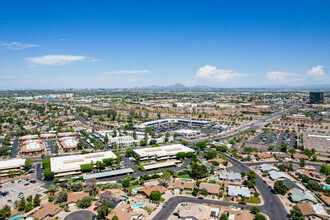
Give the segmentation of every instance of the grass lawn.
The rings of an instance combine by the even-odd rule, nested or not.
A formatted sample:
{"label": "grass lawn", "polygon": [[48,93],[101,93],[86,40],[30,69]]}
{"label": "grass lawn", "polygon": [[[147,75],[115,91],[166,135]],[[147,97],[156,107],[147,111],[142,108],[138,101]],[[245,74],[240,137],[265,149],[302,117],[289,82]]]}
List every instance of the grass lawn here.
{"label": "grass lawn", "polygon": [[[244,202],[254,204],[260,204],[261,202],[260,198],[258,197],[250,197],[249,199],[245,199]],[[237,202],[243,201],[241,200],[237,200]]]}
{"label": "grass lawn", "polygon": [[190,177],[189,174],[184,174],[179,176],[176,178],[181,178],[190,179],[194,179]]}
{"label": "grass lawn", "polygon": [[230,197],[229,199],[225,194],[224,199],[224,201],[230,201]]}
{"label": "grass lawn", "polygon": [[147,207],[143,207],[141,208],[145,210],[150,214],[156,209],[154,209]]}

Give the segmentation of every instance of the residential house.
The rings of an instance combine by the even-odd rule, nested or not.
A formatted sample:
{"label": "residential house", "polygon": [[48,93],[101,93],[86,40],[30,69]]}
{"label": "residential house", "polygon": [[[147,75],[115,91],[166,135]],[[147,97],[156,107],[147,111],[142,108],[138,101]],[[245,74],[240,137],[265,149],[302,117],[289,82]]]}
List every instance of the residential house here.
{"label": "residential house", "polygon": [[115,208],[108,214],[107,219],[113,219],[114,216],[117,216],[119,220],[128,220],[139,219],[139,217],[143,214],[141,213],[135,212],[130,206],[129,204],[125,204],[120,206],[119,206]]}
{"label": "residential house", "polygon": [[304,192],[300,190],[293,190],[289,192],[289,197],[292,202],[298,203],[305,202],[312,203],[316,204],[317,202],[316,198],[310,193],[308,192]]}
{"label": "residential house", "polygon": [[105,191],[101,193],[98,201],[100,204],[104,198],[105,199],[109,201],[112,201],[114,205],[114,207],[115,207],[122,202],[126,200],[126,198],[124,197],[113,194],[111,191]]}
{"label": "residential house", "polygon": [[304,216],[309,219],[322,220],[328,220],[330,217],[327,213],[322,206],[318,205],[312,205],[308,203],[300,203],[296,205],[299,207],[297,208],[299,208],[303,215]]}
{"label": "residential house", "polygon": [[270,179],[274,181],[281,180],[290,179],[290,177],[282,172],[272,171],[269,172]]}
{"label": "residential house", "polygon": [[67,201],[66,204],[76,203],[84,197],[87,196],[89,196],[89,193],[87,192],[70,192],[72,193],[68,193]]}
{"label": "residential house", "polygon": [[294,153],[293,155],[292,153],[292,158],[295,159],[299,159],[297,160],[302,159],[309,160],[309,157],[306,155],[298,153]]}
{"label": "residential house", "polygon": [[220,191],[220,186],[217,184],[205,183],[201,183],[199,187],[199,191],[200,190],[206,189],[208,193],[209,194],[218,196]]}
{"label": "residential house", "polygon": [[269,165],[270,164],[262,164],[260,165],[260,169],[263,173],[264,172],[267,170],[268,172],[273,171],[279,171],[279,169],[277,167]]}
{"label": "residential house", "polygon": [[43,220],[49,217],[53,217],[57,214],[62,210],[57,204],[49,203],[45,204],[47,205],[42,205],[38,210],[31,215],[33,217],[40,220]]}
{"label": "residential house", "polygon": [[174,191],[187,190],[194,190],[192,189],[196,187],[196,185],[194,181],[183,181],[180,179],[176,179],[172,187],[172,188]]}
{"label": "residential house", "polygon": [[259,153],[261,152],[253,154],[258,158],[261,159],[266,159],[271,158],[273,157],[269,154],[264,152]]}
{"label": "residential house", "polygon": [[164,187],[156,185],[150,185],[152,186],[147,186],[142,188],[136,191],[139,193],[146,195],[148,197],[150,197],[152,191],[158,191],[162,194],[164,194],[166,190]]}
{"label": "residential house", "polygon": [[250,198],[250,192],[248,187],[235,186],[229,185],[227,188],[227,192],[229,197],[236,197],[240,196],[246,198]]}
{"label": "residential house", "polygon": [[221,173],[219,175],[219,179],[224,181],[233,182],[240,182],[242,180],[241,175],[240,173],[236,173],[228,172],[230,173],[226,172]]}
{"label": "residential house", "polygon": [[283,181],[284,186],[289,190],[287,191],[290,191],[296,189],[304,191],[306,191],[306,189],[304,185],[300,183],[294,182],[290,181],[292,180],[286,179],[284,180]]}

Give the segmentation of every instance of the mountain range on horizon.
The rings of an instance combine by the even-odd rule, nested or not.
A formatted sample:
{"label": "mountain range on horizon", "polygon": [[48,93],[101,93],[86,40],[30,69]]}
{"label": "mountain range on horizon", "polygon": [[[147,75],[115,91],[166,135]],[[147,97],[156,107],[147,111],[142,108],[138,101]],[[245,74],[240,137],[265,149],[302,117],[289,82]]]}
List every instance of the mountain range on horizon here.
{"label": "mountain range on horizon", "polygon": [[296,89],[294,90],[300,89],[304,89],[309,90],[307,89],[318,90],[330,90],[330,84],[323,84],[303,85],[299,86],[283,85],[270,85],[262,87],[252,87],[254,86],[248,87],[214,87],[203,85],[187,86],[180,83],[176,83],[176,84],[169,85],[167,86],[153,85],[145,87],[135,87],[138,89],[159,89],[180,90],[191,89],[202,90],[223,89],[237,88],[238,89],[257,89],[255,88],[262,89]]}

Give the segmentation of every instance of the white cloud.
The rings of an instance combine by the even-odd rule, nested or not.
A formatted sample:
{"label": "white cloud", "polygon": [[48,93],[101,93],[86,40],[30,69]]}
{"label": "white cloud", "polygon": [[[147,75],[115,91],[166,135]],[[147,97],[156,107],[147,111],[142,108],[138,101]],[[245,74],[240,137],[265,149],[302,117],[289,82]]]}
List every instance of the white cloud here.
{"label": "white cloud", "polygon": [[27,60],[33,65],[37,64],[44,65],[63,65],[77,61],[81,61],[89,59],[89,60],[94,61],[94,59],[89,57],[84,56],[66,55],[46,55],[44,56],[36,57],[24,58]]}
{"label": "white cloud", "polygon": [[120,71],[105,72],[102,73],[105,74],[114,74],[118,75],[125,74],[133,74],[146,73],[150,73],[150,71],[148,70],[118,70]]}
{"label": "white cloud", "polygon": [[245,74],[239,73],[234,70],[222,69],[218,69],[215,67],[209,65],[205,65],[198,70],[196,74],[197,77],[206,79],[212,81],[227,81],[236,78],[245,76]]}
{"label": "white cloud", "polygon": [[33,44],[24,43],[18,42],[13,42],[7,43],[9,42],[2,42],[4,43],[0,43],[0,46],[3,46],[7,48],[7,49],[14,50],[20,50],[33,47],[39,47],[39,45]]}
{"label": "white cloud", "polygon": [[316,66],[314,67],[313,67],[309,70],[306,72],[308,76],[309,75],[317,77],[321,77],[326,75],[325,74],[323,70],[324,66]]}
{"label": "white cloud", "polygon": [[297,75],[293,73],[281,72],[267,72],[266,75],[268,80],[275,81],[285,81],[289,79],[291,79],[291,77],[296,77]]}

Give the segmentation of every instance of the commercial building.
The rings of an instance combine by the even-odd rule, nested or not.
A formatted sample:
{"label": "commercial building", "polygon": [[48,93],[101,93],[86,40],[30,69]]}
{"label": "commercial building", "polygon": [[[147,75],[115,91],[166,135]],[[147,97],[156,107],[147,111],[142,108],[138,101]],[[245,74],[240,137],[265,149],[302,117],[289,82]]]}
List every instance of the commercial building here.
{"label": "commercial building", "polygon": [[321,134],[312,134],[304,133],[303,135],[304,147],[307,148],[311,149],[315,147],[316,151],[325,152],[330,152],[330,137],[329,135]]}
{"label": "commercial building", "polygon": [[248,187],[235,186],[229,185],[227,188],[229,198],[230,197],[236,197],[240,196],[246,198],[250,198],[250,192]]}
{"label": "commercial building", "polygon": [[309,95],[310,100],[310,104],[319,104],[324,103],[324,92],[310,92]]}
{"label": "commercial building", "polygon": [[140,160],[144,160],[153,159],[160,160],[167,159],[176,158],[177,154],[177,153],[182,152],[188,153],[189,152],[195,152],[194,150],[181,144],[173,144],[171,145],[167,145],[159,147],[144,148],[140,149],[135,149],[133,150],[134,154],[140,157]]}
{"label": "commercial building", "polygon": [[193,126],[205,126],[210,124],[210,122],[208,121],[199,121],[193,120],[175,119],[163,119],[159,120],[146,122],[136,125],[133,126],[134,129],[143,130],[146,128],[144,127],[156,127],[169,124],[176,123],[187,124]]}
{"label": "commercial building", "polygon": [[112,152],[111,151],[108,151],[104,152],[100,152],[87,154],[57,157],[52,157],[50,160],[51,171],[55,173],[55,177],[58,177],[70,175],[79,175],[81,172],[81,168],[80,166],[84,164],[89,164],[93,163],[94,165],[97,161],[101,161],[104,159],[109,158],[116,159],[116,155]]}
{"label": "commercial building", "polygon": [[64,137],[59,139],[61,146],[65,149],[76,149],[77,147],[78,141],[74,138],[76,137]]}
{"label": "commercial building", "polygon": [[27,159],[12,159],[8,160],[1,160],[0,163],[0,176],[3,177],[8,176],[8,172],[11,171],[19,171],[24,169],[25,161]]}
{"label": "commercial building", "polygon": [[181,129],[174,132],[180,136],[187,137],[185,138],[190,137],[195,137],[201,134],[200,130],[183,129]]}
{"label": "commercial building", "polygon": [[28,140],[30,141],[25,141],[23,142],[22,151],[23,154],[38,153],[42,153],[40,152],[44,151],[45,147],[41,140]]}

